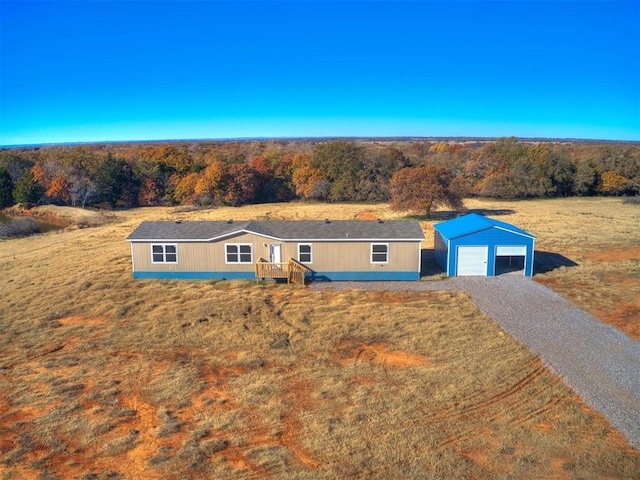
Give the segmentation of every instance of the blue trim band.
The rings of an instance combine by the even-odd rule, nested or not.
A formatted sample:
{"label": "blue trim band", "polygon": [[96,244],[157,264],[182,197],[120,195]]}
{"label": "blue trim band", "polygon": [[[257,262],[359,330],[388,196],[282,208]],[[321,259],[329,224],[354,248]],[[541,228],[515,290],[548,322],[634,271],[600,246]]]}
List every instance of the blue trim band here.
{"label": "blue trim band", "polygon": [[[419,272],[392,272],[386,271],[384,272],[315,272],[307,277],[313,281],[415,281],[420,279]],[[218,279],[223,280],[246,279],[256,279],[254,272],[133,272],[133,278],[138,279],[165,279],[188,280],[201,280]]]}
{"label": "blue trim band", "polygon": [[392,272],[386,271],[384,272],[315,272],[309,277],[314,281],[415,281],[420,279],[420,275],[419,272]]}

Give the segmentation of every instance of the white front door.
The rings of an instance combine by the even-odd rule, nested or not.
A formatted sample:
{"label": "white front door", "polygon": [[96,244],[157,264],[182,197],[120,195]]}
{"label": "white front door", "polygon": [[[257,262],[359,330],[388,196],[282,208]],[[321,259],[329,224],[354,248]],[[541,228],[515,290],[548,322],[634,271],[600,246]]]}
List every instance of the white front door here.
{"label": "white front door", "polygon": [[456,275],[461,276],[487,276],[488,246],[459,246],[457,250],[457,268]]}
{"label": "white front door", "polygon": [[279,244],[270,244],[269,248],[270,256],[270,262],[275,263],[280,263],[282,262],[281,251],[281,245]]}

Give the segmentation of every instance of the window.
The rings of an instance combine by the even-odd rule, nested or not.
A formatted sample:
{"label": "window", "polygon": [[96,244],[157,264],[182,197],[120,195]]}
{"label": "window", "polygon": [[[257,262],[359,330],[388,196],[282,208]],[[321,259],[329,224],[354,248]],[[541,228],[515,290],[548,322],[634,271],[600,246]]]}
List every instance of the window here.
{"label": "window", "polygon": [[152,263],[177,263],[177,245],[173,244],[155,244],[151,245],[152,257]]}
{"label": "window", "polygon": [[371,243],[371,263],[388,263],[388,253],[389,245],[386,243]]}
{"label": "window", "polygon": [[252,263],[252,244],[225,244],[226,252],[226,263]]}
{"label": "window", "polygon": [[312,244],[298,244],[298,261],[301,263],[308,263],[308,264],[312,263]]}

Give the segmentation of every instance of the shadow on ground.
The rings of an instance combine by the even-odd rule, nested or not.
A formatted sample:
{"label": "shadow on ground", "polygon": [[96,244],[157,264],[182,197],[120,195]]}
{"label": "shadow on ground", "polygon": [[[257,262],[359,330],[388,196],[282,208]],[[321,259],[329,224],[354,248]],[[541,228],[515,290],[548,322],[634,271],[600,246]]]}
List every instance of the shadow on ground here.
{"label": "shadow on ground", "polygon": [[[554,270],[561,267],[574,267],[579,265],[576,262],[558,253],[542,251],[536,251],[534,261],[534,274],[543,274]],[[444,274],[443,270],[435,260],[433,249],[421,249],[421,264],[420,277],[442,277]],[[496,275],[520,272],[524,269],[524,259],[506,257],[504,258],[498,257],[498,262],[496,265]]]}
{"label": "shadow on ground", "polygon": [[534,274],[541,274],[549,272],[561,267],[574,267],[579,265],[572,260],[562,255],[553,252],[539,251],[536,250],[534,260]]}
{"label": "shadow on ground", "polygon": [[421,249],[421,260],[420,277],[440,277],[444,276],[444,271],[436,261],[434,255],[433,249]]}

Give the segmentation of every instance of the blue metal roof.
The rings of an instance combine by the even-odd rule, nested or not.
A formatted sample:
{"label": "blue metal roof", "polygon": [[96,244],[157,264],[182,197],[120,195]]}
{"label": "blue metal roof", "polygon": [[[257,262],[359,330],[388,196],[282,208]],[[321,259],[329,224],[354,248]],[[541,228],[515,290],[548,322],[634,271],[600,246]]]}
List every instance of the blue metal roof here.
{"label": "blue metal roof", "polygon": [[451,239],[467,235],[490,228],[496,227],[524,236],[531,238],[535,238],[535,236],[510,224],[486,217],[475,213],[472,213],[444,222],[434,225],[434,229],[438,231],[445,238]]}

